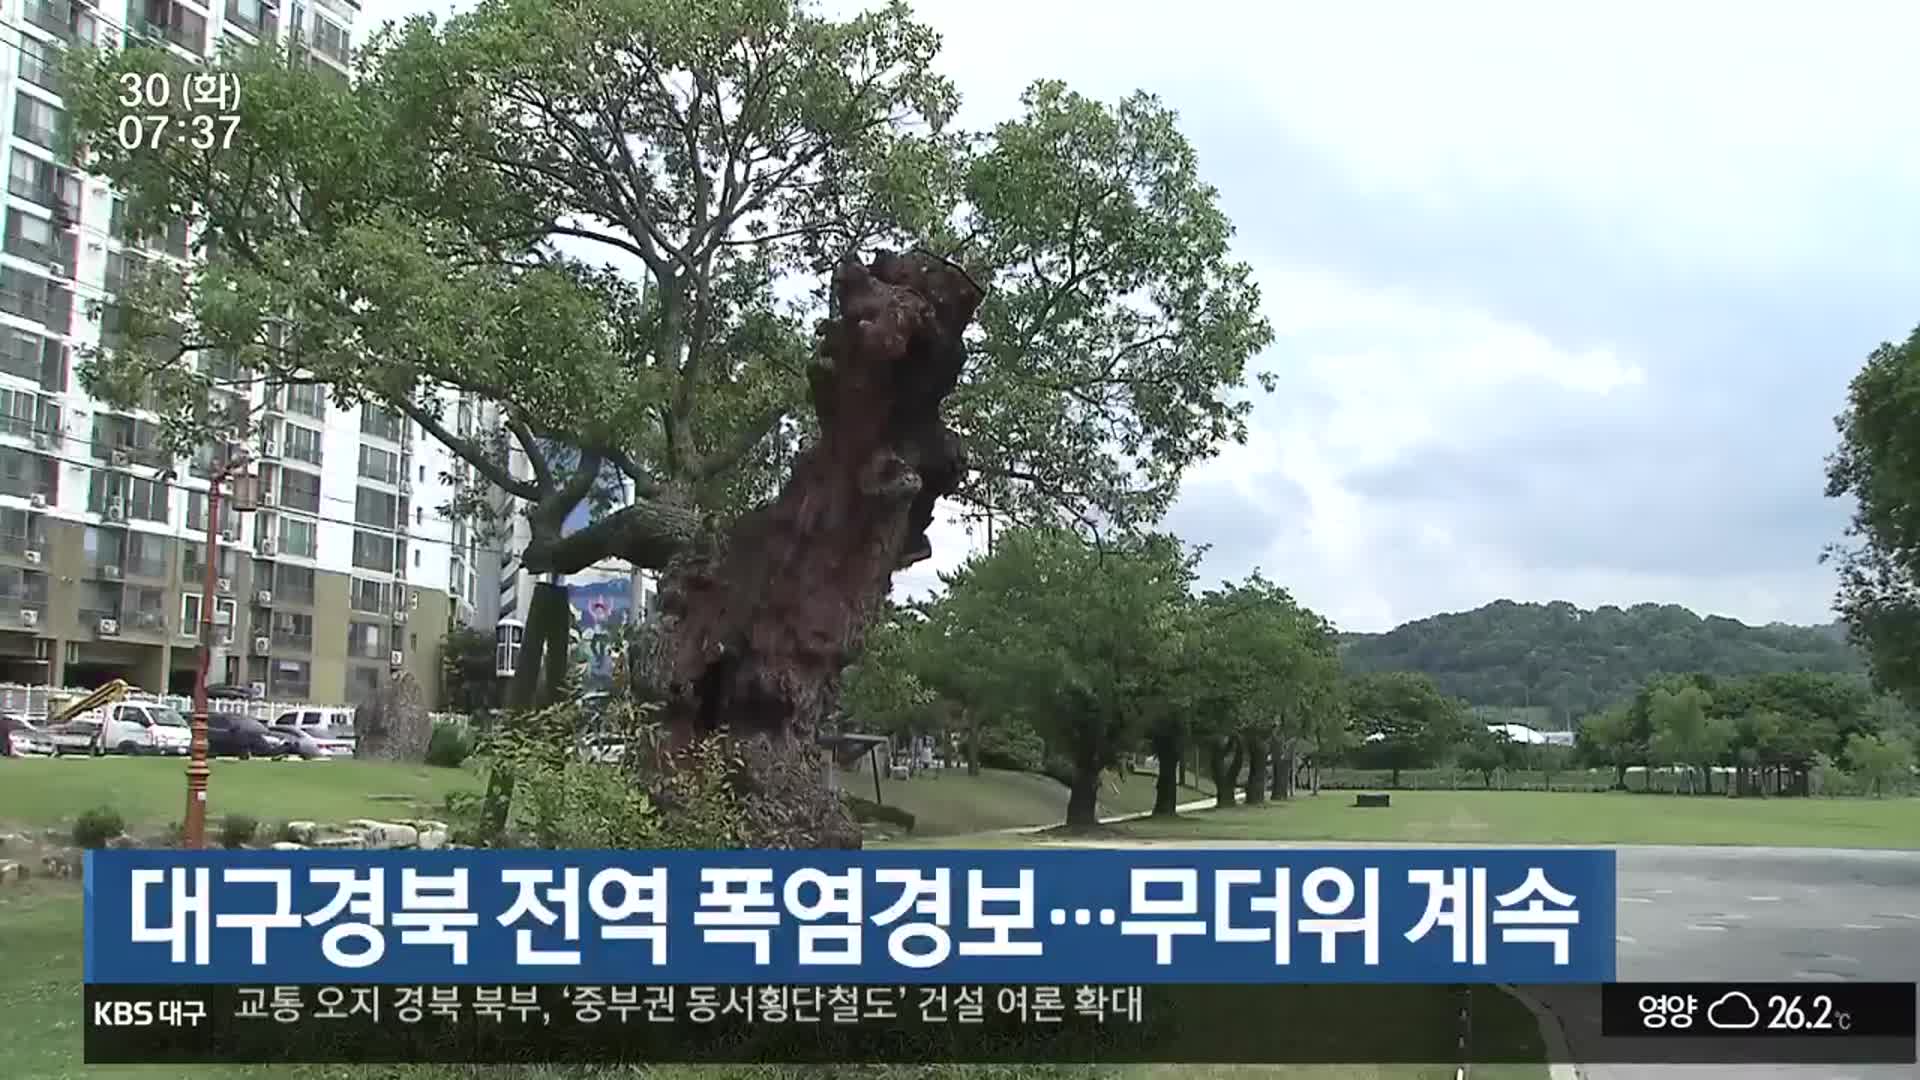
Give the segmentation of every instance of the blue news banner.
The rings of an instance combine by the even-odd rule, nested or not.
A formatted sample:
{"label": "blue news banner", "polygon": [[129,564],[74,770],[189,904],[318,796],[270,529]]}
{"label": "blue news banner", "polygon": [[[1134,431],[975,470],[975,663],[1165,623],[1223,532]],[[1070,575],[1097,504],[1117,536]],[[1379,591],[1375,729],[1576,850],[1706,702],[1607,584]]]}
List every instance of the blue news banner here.
{"label": "blue news banner", "polygon": [[[92,851],[84,873],[88,1061],[808,1061],[915,1060],[1448,1061],[1460,1052],[1460,1018],[1474,1002],[1498,1002],[1494,984],[1596,984],[1614,979],[1614,854],[1581,850],[1078,850],[1030,851]],[[1381,1032],[1383,1009],[1395,1019],[1397,1045]],[[1288,1024],[1246,1022],[1280,1008]],[[1480,1060],[1500,1060],[1501,1048],[1481,1046]]]}

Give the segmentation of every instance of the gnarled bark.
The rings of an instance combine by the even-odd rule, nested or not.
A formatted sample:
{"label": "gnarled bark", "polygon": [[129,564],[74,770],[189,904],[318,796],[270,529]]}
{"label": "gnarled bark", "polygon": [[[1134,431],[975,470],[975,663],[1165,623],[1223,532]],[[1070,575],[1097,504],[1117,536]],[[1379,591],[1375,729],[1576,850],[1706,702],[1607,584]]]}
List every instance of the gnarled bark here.
{"label": "gnarled bark", "polygon": [[[753,775],[784,780],[761,786],[748,776],[748,802],[793,799],[794,778],[818,774],[815,732],[835,707],[841,671],[860,645],[870,615],[889,590],[893,572],[932,553],[926,534],[938,499],[955,491],[967,467],[962,441],[941,421],[940,406],[958,382],[965,357],[963,334],[983,296],[979,287],[958,267],[930,255],[880,253],[868,267],[849,261],[834,274],[833,315],[822,325],[808,383],[821,434],[796,460],[791,477],[775,501],[743,517],[728,533],[679,556],[663,581],[665,720],[677,748],[720,732],[755,746]],[[778,813],[764,805],[752,812],[785,821],[781,834],[763,841],[778,846],[858,846],[860,832],[836,800],[802,799]]]}

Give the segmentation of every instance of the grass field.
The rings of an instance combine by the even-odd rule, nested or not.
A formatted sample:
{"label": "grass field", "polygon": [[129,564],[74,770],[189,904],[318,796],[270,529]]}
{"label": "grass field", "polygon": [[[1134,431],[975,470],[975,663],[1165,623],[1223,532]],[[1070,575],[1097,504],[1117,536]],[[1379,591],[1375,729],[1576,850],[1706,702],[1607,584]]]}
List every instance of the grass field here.
{"label": "grass field", "polygon": [[1355,809],[1351,793],[1330,792],[1263,806],[1204,812],[1169,821],[1141,820],[1114,827],[1117,834],[1138,839],[1252,841],[1359,841],[1595,845],[1642,844],[1802,846],[1920,850],[1920,798],[1863,799],[1781,798],[1761,799],[1573,792],[1394,791],[1390,808]]}
{"label": "grass field", "polygon": [[[976,778],[959,769],[902,780],[881,779],[882,801],[915,814],[914,836],[924,838],[1020,827],[1058,824],[1065,819],[1068,791],[1064,785],[1046,776],[987,768]],[[1100,799],[1102,817],[1151,810],[1154,797],[1154,777],[1137,774],[1123,778],[1109,774]],[[870,799],[873,794],[871,774],[844,774],[843,780],[850,792]],[[1182,788],[1179,798],[1186,802],[1211,796],[1212,789]]]}
{"label": "grass field", "polygon": [[[1451,1066],[1230,1067],[1155,1066],[1114,1069],[1047,1067],[944,1067],[920,1065],[893,1067],[651,1067],[596,1069],[298,1066],[85,1066],[81,1060],[81,892],[70,883],[38,880],[0,891],[0,1011],[7,1037],[0,1074],[14,1080],[256,1080],[508,1080],[614,1080],[938,1080],[1348,1080],[1437,1080],[1453,1076]],[[1512,999],[1489,990],[1476,1006],[1475,1031],[1532,1054],[1540,1043],[1530,1014]],[[1406,1007],[1382,1021],[1391,1024],[1435,1023],[1445,1010],[1445,1000],[1423,1001],[1417,988],[1407,988]],[[1476,1069],[1474,1076],[1506,1080],[1544,1080],[1546,1069],[1534,1065]],[[1228,1009],[1211,1008],[1194,1023],[1245,1023]],[[1328,1026],[1328,1017],[1283,1017],[1308,1033]]]}
{"label": "grass field", "polygon": [[[215,759],[209,783],[208,818],[211,823],[230,813],[247,814],[262,822],[307,819],[336,822],[363,817],[430,816],[442,806],[447,792],[476,785],[476,778],[462,770],[368,761],[280,761]],[[84,810],[103,805],[117,809],[134,833],[157,832],[182,818],[185,798],[185,763],[179,758],[72,757],[57,759],[0,759],[0,826],[53,826],[70,824]]]}

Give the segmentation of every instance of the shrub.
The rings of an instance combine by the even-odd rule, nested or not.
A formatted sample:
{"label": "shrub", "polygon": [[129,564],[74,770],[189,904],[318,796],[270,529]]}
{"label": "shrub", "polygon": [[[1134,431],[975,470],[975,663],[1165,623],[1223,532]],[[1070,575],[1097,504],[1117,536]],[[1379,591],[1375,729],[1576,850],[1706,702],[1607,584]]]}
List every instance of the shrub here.
{"label": "shrub", "polygon": [[220,831],[220,840],[223,847],[230,849],[239,848],[253,841],[258,831],[258,821],[247,814],[228,814],[222,821]]}
{"label": "shrub", "polygon": [[864,822],[881,822],[898,826],[910,832],[914,829],[916,822],[915,815],[900,807],[879,803],[849,794],[845,797],[857,820]]}
{"label": "shrub", "polygon": [[81,814],[73,827],[73,838],[76,846],[92,849],[105,846],[110,840],[125,834],[125,821],[114,808],[102,806],[88,810]]}
{"label": "shrub", "polygon": [[426,765],[450,768],[461,766],[475,751],[475,738],[464,725],[447,721],[441,721],[434,724],[425,757]]}
{"label": "shrub", "polygon": [[1003,725],[988,727],[980,733],[978,757],[983,767],[1026,772],[1039,771],[1045,752],[1045,741],[1036,733],[1025,727]]}

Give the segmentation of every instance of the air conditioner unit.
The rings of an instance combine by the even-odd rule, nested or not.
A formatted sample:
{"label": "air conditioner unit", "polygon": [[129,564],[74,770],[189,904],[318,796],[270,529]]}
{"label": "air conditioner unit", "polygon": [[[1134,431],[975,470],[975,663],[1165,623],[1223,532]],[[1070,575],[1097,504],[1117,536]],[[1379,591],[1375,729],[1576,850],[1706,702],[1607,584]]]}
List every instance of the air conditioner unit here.
{"label": "air conditioner unit", "polygon": [[274,440],[268,439],[263,441],[261,449],[261,456],[264,458],[272,458],[277,456],[277,448]]}
{"label": "air conditioner unit", "polygon": [[261,606],[266,607],[272,606],[273,602],[273,594],[271,590],[263,589],[257,591],[256,598],[256,603]]}
{"label": "air conditioner unit", "polygon": [[390,654],[390,665],[394,667],[401,667],[404,663],[404,654],[400,651],[392,651]]}
{"label": "air conditioner unit", "polygon": [[231,593],[233,586],[232,578],[226,577],[219,577],[216,582],[216,591],[220,593]]}
{"label": "air conditioner unit", "polygon": [[261,505],[266,506],[276,505],[277,497],[271,488],[262,488],[258,494],[258,500]]}
{"label": "air conditioner unit", "polygon": [[125,506],[120,500],[116,499],[108,502],[106,513],[107,521],[120,522],[125,520]]}
{"label": "air conditioner unit", "polygon": [[35,492],[30,498],[30,505],[35,509],[45,509],[48,505],[48,498],[42,493]]}
{"label": "air conditioner unit", "polygon": [[411,609],[417,609],[420,602],[420,592],[417,588],[410,592],[408,607]]}
{"label": "air conditioner unit", "polygon": [[227,626],[231,624],[233,616],[231,611],[217,606],[214,610],[213,620],[216,626]]}
{"label": "air conditioner unit", "polygon": [[55,435],[51,431],[34,431],[33,440],[36,448],[45,450],[54,449]]}
{"label": "air conditioner unit", "polygon": [[114,580],[120,579],[123,575],[121,566],[112,564],[108,564],[102,567],[103,577]]}
{"label": "air conditioner unit", "polygon": [[68,276],[68,268],[64,263],[52,262],[49,267],[54,276],[63,277]]}
{"label": "air conditioner unit", "polygon": [[115,449],[110,452],[110,462],[115,467],[127,467],[130,463],[130,455],[126,450],[120,449]]}
{"label": "air conditioner unit", "polygon": [[269,537],[264,537],[259,541],[258,548],[258,554],[265,556],[273,556],[276,552],[276,545],[274,540]]}
{"label": "air conditioner unit", "polygon": [[266,684],[262,681],[254,681],[249,683],[249,690],[255,696],[264,696],[266,692]]}
{"label": "air conditioner unit", "polygon": [[407,617],[407,612],[403,609],[397,609],[392,612],[392,621],[402,623],[406,621]]}
{"label": "air conditioner unit", "polygon": [[24,609],[21,613],[21,622],[23,626],[29,627],[33,627],[37,626],[39,619],[39,611],[35,609]]}
{"label": "air conditioner unit", "polygon": [[223,543],[236,544],[239,540],[239,533],[237,529],[226,529],[221,533]]}
{"label": "air conditioner unit", "polygon": [[398,483],[399,493],[403,496],[410,496],[412,484],[409,479],[402,477]]}
{"label": "air conditioner unit", "polygon": [[37,549],[27,549],[24,553],[24,557],[29,564],[38,565],[42,564],[43,555],[41,551]]}
{"label": "air conditioner unit", "polygon": [[255,637],[253,640],[253,651],[257,654],[265,654],[269,652],[271,643],[269,637]]}
{"label": "air conditioner unit", "polygon": [[98,624],[98,632],[103,635],[117,635],[119,630],[118,620],[111,618],[101,618]]}

